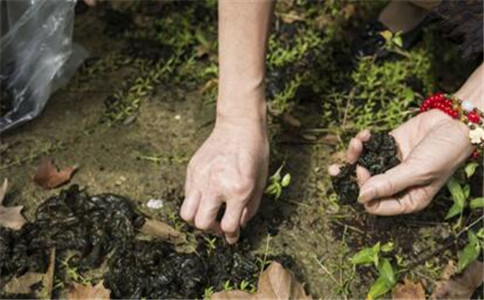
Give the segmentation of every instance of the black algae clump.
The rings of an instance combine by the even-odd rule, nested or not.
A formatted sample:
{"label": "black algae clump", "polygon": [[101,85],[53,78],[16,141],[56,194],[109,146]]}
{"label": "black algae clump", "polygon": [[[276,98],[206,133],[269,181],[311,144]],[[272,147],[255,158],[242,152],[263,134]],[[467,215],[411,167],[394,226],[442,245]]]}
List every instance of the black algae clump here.
{"label": "black algae clump", "polygon": [[56,248],[56,281],[68,281],[63,273],[66,260],[70,268],[75,268],[79,274],[98,268],[106,261],[108,267],[103,276],[105,287],[111,290],[111,298],[194,298],[203,296],[205,288],[213,286],[216,290],[222,290],[225,282],[237,283],[243,280],[254,283],[259,270],[256,260],[244,246],[224,246],[219,239],[214,247],[208,247],[202,237],[198,242],[197,251],[193,253],[178,253],[171,244],[160,240],[137,239],[137,231],[144,225],[145,217],[136,210],[131,200],[114,194],[88,195],[85,191],[81,191],[77,185],[73,185],[56,196],[48,199],[37,208],[34,222],[25,224],[20,230],[16,231],[0,227],[0,298],[33,297],[26,295],[2,294],[1,289],[15,276],[20,276],[28,272],[36,272],[45,273],[48,267],[50,250]]}
{"label": "black algae clump", "polygon": [[339,174],[332,179],[333,188],[338,195],[340,202],[346,204],[355,202],[359,193],[359,188],[356,179],[356,165],[360,165],[366,168],[372,176],[383,173],[399,164],[400,160],[398,158],[398,146],[394,138],[387,132],[379,132],[377,133],[371,133],[371,137],[368,141],[363,143],[363,150],[361,155],[356,164],[347,164],[341,167]]}
{"label": "black algae clump", "polygon": [[136,228],[140,228],[144,223],[144,217],[135,212],[131,202],[126,198],[111,194],[105,194],[90,197],[77,186],[73,185],[68,190],[64,190],[57,196],[49,198],[37,208],[34,222],[25,224],[20,230],[16,231],[0,228],[0,289],[12,276],[20,276],[27,272],[46,272],[48,265],[50,249],[55,247],[58,254],[65,250],[73,250],[79,253],[80,259],[77,263],[80,270],[84,270],[99,267],[104,257],[114,248],[125,243],[134,237]]}
{"label": "black algae clump", "polygon": [[252,282],[255,274],[259,271],[254,259],[249,259],[240,253],[236,252],[236,248],[219,246],[212,252],[207,252],[203,249],[199,249],[198,254],[193,253],[185,254],[175,252],[170,244],[162,241],[136,241],[124,248],[117,249],[114,255],[108,260],[109,272],[106,274],[104,284],[111,292],[111,298],[147,298],[151,299],[170,298],[196,298],[202,296],[205,288],[212,286],[217,290],[223,289],[223,284],[228,281],[235,283],[245,280]]}

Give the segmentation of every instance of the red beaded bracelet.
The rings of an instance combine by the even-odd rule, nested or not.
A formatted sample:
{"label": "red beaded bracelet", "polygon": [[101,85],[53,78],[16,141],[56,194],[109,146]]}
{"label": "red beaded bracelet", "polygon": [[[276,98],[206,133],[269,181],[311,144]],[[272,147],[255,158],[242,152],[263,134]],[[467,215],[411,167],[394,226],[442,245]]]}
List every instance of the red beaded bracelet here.
{"label": "red beaded bracelet", "polygon": [[427,98],[422,104],[420,108],[420,112],[424,112],[433,109],[439,109],[451,117],[460,120],[470,127],[469,137],[472,144],[478,146],[472,154],[472,158],[476,158],[480,156],[484,142],[484,130],[483,125],[484,113],[482,112],[469,101],[463,101],[448,94],[441,93],[437,93]]}

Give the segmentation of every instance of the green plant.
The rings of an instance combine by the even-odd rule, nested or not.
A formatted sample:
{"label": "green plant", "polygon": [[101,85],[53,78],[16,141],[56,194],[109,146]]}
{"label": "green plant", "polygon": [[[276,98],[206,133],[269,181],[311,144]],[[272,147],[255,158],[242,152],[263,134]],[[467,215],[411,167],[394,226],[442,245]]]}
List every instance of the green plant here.
{"label": "green plant", "polygon": [[233,288],[231,284],[230,280],[228,280],[224,282],[224,291],[229,291],[233,290]]}
{"label": "green plant", "polygon": [[282,164],[277,170],[269,179],[269,183],[265,190],[265,194],[272,195],[276,200],[279,199],[282,193],[282,189],[286,187],[290,184],[291,178],[291,174],[287,173],[283,176],[281,176],[281,173],[284,166],[284,164]]}
{"label": "green plant", "polygon": [[378,266],[379,277],[377,279],[370,288],[369,293],[368,291],[367,299],[374,299],[378,298],[382,296],[391,290],[396,283],[396,279],[395,272],[392,265],[388,259],[383,259]]}
{"label": "green plant", "polygon": [[394,52],[403,56],[404,56],[409,59],[413,59],[409,52],[408,52],[402,49],[403,45],[402,34],[403,33],[399,32],[394,33],[389,30],[386,30],[379,33],[385,39],[385,43],[383,47],[389,51]]}
{"label": "green plant", "polygon": [[451,177],[447,183],[447,188],[451,195],[453,203],[446,216],[445,219],[450,219],[456,216],[459,216],[457,227],[460,226],[462,219],[462,215],[465,209],[468,205],[472,210],[483,208],[484,206],[484,198],[482,197],[471,198],[470,191],[470,185],[468,181],[475,173],[479,165],[475,162],[469,162],[463,169],[458,171]]}
{"label": "green plant", "polygon": [[381,253],[388,253],[392,252],[394,247],[392,241],[382,245],[379,242],[371,247],[363,248],[350,259],[353,265],[374,265],[378,272],[379,276],[370,288],[366,299],[375,299],[382,296],[392,289],[396,282],[395,272],[393,267],[388,258],[381,257]]}
{"label": "green plant", "polygon": [[213,294],[214,294],[214,290],[213,286],[209,286],[211,287],[205,288],[203,298],[203,300],[210,300]]}
{"label": "green plant", "polygon": [[216,243],[217,239],[216,237],[212,238],[204,237],[206,249],[207,249],[208,253],[212,253],[216,248],[217,247]]}
{"label": "green plant", "polygon": [[468,265],[477,259],[480,253],[482,248],[482,244],[484,240],[482,233],[482,227],[479,235],[471,231],[468,231],[468,242],[461,252],[459,252],[458,255],[457,272],[459,273],[463,271]]}

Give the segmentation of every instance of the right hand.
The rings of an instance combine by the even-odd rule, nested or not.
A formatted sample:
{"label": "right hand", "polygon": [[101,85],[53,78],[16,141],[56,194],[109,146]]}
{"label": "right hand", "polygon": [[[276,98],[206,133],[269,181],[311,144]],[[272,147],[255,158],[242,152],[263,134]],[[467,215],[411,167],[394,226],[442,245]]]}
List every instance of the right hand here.
{"label": "right hand", "polygon": [[[240,227],[245,225],[247,221],[253,217],[258,209],[266,181],[268,169],[269,148],[265,120],[257,120],[249,118],[239,117],[226,118],[218,117],[212,133],[191,159],[188,167],[185,186],[185,198],[180,213],[182,218],[202,230],[212,230],[220,234],[224,234],[227,241],[232,244],[238,240]],[[216,219],[223,202],[227,205],[220,223]]]}

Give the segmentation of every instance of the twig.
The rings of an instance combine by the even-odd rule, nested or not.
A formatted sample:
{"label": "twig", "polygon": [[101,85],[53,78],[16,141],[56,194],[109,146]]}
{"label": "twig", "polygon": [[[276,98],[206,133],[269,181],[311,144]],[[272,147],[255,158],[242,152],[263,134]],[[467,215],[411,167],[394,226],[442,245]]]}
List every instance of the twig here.
{"label": "twig", "polygon": [[321,268],[334,282],[336,284],[339,286],[341,286],[341,283],[336,280],[332,274],[322,263],[317,257],[318,256],[314,256],[314,257],[318,264]]}

